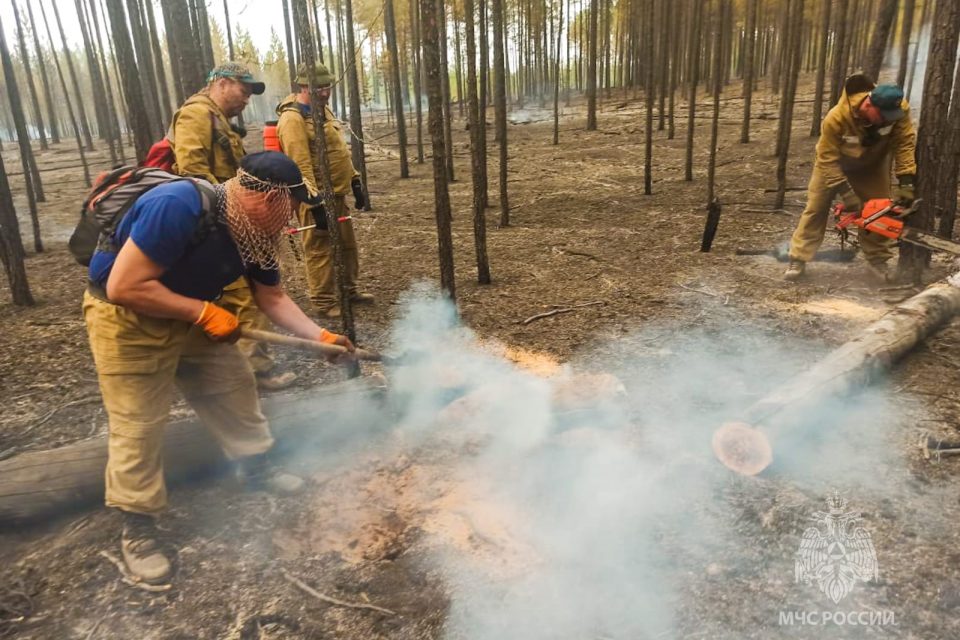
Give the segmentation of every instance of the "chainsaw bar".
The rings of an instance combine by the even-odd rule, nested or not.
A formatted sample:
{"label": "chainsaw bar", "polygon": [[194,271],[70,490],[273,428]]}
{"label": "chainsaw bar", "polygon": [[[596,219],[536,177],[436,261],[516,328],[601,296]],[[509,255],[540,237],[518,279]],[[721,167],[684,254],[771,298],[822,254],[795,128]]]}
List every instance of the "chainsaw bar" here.
{"label": "chainsaw bar", "polygon": [[929,234],[912,227],[904,227],[899,237],[903,241],[934,251],[942,251],[960,256],[960,244],[940,237],[935,235]]}

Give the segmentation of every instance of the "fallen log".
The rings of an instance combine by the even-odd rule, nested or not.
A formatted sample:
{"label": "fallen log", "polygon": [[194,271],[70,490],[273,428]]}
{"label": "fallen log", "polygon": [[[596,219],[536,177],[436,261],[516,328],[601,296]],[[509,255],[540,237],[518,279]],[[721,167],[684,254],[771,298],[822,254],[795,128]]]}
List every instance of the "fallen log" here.
{"label": "fallen log", "polygon": [[[26,452],[0,462],[0,529],[73,511],[102,502],[104,489],[104,470],[107,458],[106,435],[55,449]],[[316,389],[303,394],[274,396],[263,399],[263,409],[270,421],[280,455],[300,448],[324,434],[324,425],[362,419],[354,410],[363,403],[380,405],[382,390],[365,381],[349,381]],[[226,461],[219,447],[206,429],[195,419],[169,423],[164,434],[165,473],[169,484],[176,484],[224,469]]]}
{"label": "fallen log", "polygon": [[892,309],[881,318],[862,330],[858,336],[833,351],[811,368],[780,386],[747,409],[740,420],[723,425],[715,433],[712,442],[714,453],[721,462],[736,472],[753,476],[769,466],[776,456],[777,426],[790,415],[801,415],[805,407],[812,406],[832,397],[844,396],[870,383],[882,372],[888,370],[920,342],[933,334],[960,311],[960,273],[945,281],[938,282]]}

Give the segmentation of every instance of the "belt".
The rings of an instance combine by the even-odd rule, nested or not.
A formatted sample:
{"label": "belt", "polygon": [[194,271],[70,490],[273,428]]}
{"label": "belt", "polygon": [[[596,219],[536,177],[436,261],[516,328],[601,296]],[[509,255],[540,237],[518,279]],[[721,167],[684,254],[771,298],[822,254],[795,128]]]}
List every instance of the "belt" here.
{"label": "belt", "polygon": [[91,296],[105,302],[113,304],[107,296],[105,289],[91,280],[88,280],[86,290]]}

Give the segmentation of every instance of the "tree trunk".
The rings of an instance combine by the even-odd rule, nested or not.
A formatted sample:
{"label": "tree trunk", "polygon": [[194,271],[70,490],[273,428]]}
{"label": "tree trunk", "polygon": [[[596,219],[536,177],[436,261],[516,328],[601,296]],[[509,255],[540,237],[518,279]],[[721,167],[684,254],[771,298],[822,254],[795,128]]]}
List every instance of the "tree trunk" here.
{"label": "tree trunk", "polygon": [[[59,81],[62,94],[62,98],[67,108],[69,118],[74,134],[77,147],[84,173],[85,182],[88,187],[91,185],[90,173],[83,144],[81,140],[80,128],[77,122],[63,72],[58,58],[53,51],[53,57]],[[44,4],[40,1],[41,16],[43,20],[48,39],[53,49],[53,40],[49,22],[45,13]]]}
{"label": "tree trunk", "polygon": [[181,104],[188,97],[206,85],[206,77],[210,68],[205,68],[204,57],[200,41],[201,33],[195,33],[187,0],[165,0],[161,4],[167,36],[168,50],[170,54],[174,80],[177,91],[177,104]]}
{"label": "tree trunk", "polygon": [[707,191],[707,202],[708,206],[715,202],[715,181],[719,126],[720,100],[723,85],[722,70],[722,53],[726,35],[723,28],[726,13],[731,10],[730,4],[731,0],[718,0],[718,13],[713,36],[714,42],[713,68],[711,75],[713,85],[712,89],[713,99],[713,112],[711,126],[711,135],[708,164]]}
{"label": "tree trunk", "polygon": [[943,237],[952,239],[958,203],[957,193],[958,189],[958,171],[960,171],[960,62],[956,66],[952,90],[952,96],[948,119],[948,125],[951,129],[946,147],[947,154],[940,168],[940,175],[938,182],[944,198],[940,205],[940,218],[938,233]]}
{"label": "tree trunk", "polygon": [[485,209],[489,206],[488,183],[486,116],[489,97],[489,62],[487,0],[478,0],[478,23],[480,31],[479,46],[480,52],[479,75],[479,104],[480,114],[479,119],[480,135],[479,139],[481,158],[481,165],[480,184],[482,200],[482,205]]}
{"label": "tree trunk", "polygon": [[140,0],[127,0],[127,6],[131,33],[138,66],[138,74],[145,103],[149,106],[146,115],[152,139],[156,139],[164,135],[165,131],[162,126],[160,104],[157,95],[157,86],[150,49],[149,38],[146,32],[146,26],[140,8]]}
{"label": "tree trunk", "polygon": [[789,55],[785,60],[786,79],[780,105],[777,150],[778,163],[777,168],[778,189],[774,208],[783,209],[786,190],[787,172],[795,97],[801,63],[804,7],[804,0],[790,0],[785,10],[793,15],[788,40],[789,47],[788,51]]}
{"label": "tree trunk", "polygon": [[52,2],[53,11],[60,35],[63,50],[63,54],[77,101],[78,115],[84,138],[86,149],[90,151],[94,150],[92,139],[91,132],[76,72],[74,66],[73,61],[57,6],[57,2]]}
{"label": "tree trunk", "polygon": [[45,61],[39,38],[39,31],[35,20],[31,2],[26,2],[26,5],[30,22],[34,46],[35,54],[37,58],[40,75],[43,87],[48,119],[47,123],[49,127],[52,142],[56,144],[60,142],[60,134],[55,111],[55,105],[50,88],[49,76],[47,70]]}
{"label": "tree trunk", "polygon": [[750,140],[750,122],[754,75],[754,59],[756,43],[756,33],[757,11],[759,0],[747,0],[747,6],[746,29],[742,59],[743,63],[743,86],[742,93],[744,97],[744,108],[740,142],[747,144]]}
{"label": "tree trunk", "polygon": [[[53,449],[30,451],[0,462],[0,530],[102,503],[104,491],[104,469],[107,457],[106,435]],[[380,392],[358,380],[323,387],[307,394],[266,397],[263,401],[263,410],[270,420],[271,430],[277,441],[274,452],[291,455],[318,437],[317,419],[340,423],[352,421],[349,413],[342,409],[330,409],[358,403],[369,405],[380,402]],[[177,484],[225,470],[228,465],[220,447],[207,429],[196,418],[168,424],[163,435],[164,471],[171,484]],[[327,400],[323,410],[318,411],[318,403]]]}
{"label": "tree trunk", "polygon": [[127,29],[127,23],[122,0],[106,0],[111,26],[111,31],[116,48],[118,63],[122,71],[121,75],[129,120],[128,125],[133,133],[135,154],[138,163],[144,159],[153,141],[150,124],[146,117],[146,107],[129,31]]}
{"label": "tree trunk", "polygon": [[496,136],[499,143],[499,177],[500,227],[507,227],[510,223],[509,206],[507,186],[507,117],[504,38],[504,0],[489,0],[492,5],[492,14],[494,37],[494,84],[495,120]]}
{"label": "tree trunk", "polygon": [[479,284],[491,284],[491,278],[487,248],[485,206],[482,179],[484,159],[481,139],[485,132],[480,124],[481,113],[477,91],[476,42],[474,23],[474,7],[473,0],[464,0],[464,14],[467,66],[466,86],[470,128],[473,196],[472,202],[473,208],[474,236],[478,279]]}
{"label": "tree trunk", "polygon": [[[939,173],[938,169],[946,156],[954,151],[947,147],[951,141],[947,107],[950,100],[960,27],[960,3],[955,0],[941,0],[937,3],[933,19],[933,26],[927,58],[927,64],[924,82],[923,104],[928,107],[921,110],[916,147],[917,172],[915,189],[917,197],[923,199],[923,207],[911,216],[910,225],[924,231],[930,231],[944,201],[942,186],[938,184]],[[919,283],[930,252],[922,248],[904,243],[900,250],[899,278],[903,281]]]}
{"label": "tree trunk", "polygon": [[685,171],[685,181],[693,181],[693,146],[695,131],[695,121],[697,90],[699,81],[701,30],[703,7],[700,0],[692,0],[691,17],[692,22],[691,37],[689,44],[689,53],[691,70],[689,79],[688,122],[686,146]]}
{"label": "tree trunk", "polygon": [[424,154],[422,118],[422,82],[423,75],[421,53],[421,34],[419,8],[418,0],[409,0],[411,17],[411,36],[413,60],[413,76],[416,122],[416,132],[417,164],[424,164]]}
{"label": "tree trunk", "polygon": [[597,129],[597,116],[596,112],[597,94],[597,37],[598,5],[601,0],[591,0],[589,15],[588,51],[587,74],[586,82],[587,86],[587,120],[586,129],[589,131]]}
{"label": "tree trunk", "polygon": [[[41,150],[48,150],[48,144],[45,131],[42,111],[40,107],[36,86],[31,68],[30,59],[26,44],[26,40],[16,0],[12,0],[12,4],[21,60],[30,95],[33,114],[38,134]],[[44,200],[38,196],[38,200]]]}
{"label": "tree trunk", "polygon": [[[897,69],[897,85],[902,87],[907,78],[907,62],[910,57],[910,36],[913,32],[913,14],[917,4],[917,0],[905,0],[903,7],[903,18],[900,23],[900,63]],[[931,0],[924,0],[924,6],[930,4]],[[919,42],[916,49],[920,48]],[[919,28],[923,29],[922,23]],[[945,0],[949,2],[953,0]]]}
{"label": "tree trunk", "polygon": [[435,0],[440,15],[437,16],[440,42],[441,84],[443,99],[443,124],[446,168],[448,181],[455,181],[452,131],[452,121],[450,79],[448,60],[447,33],[446,29],[447,23],[445,5],[445,0]]}
{"label": "tree trunk", "polygon": [[34,247],[38,253],[43,251],[36,200],[36,188],[34,184],[34,172],[30,172],[33,153],[31,148],[23,106],[2,24],[0,22],[0,54],[9,102],[14,120],[27,194],[29,210],[34,238]]}
{"label": "tree trunk", "polygon": [[878,83],[881,69],[889,38],[897,12],[899,0],[883,0],[878,17],[874,24],[874,30],[867,55],[863,65],[864,72]]}
{"label": "tree trunk", "polygon": [[[143,0],[145,5],[147,21],[147,35],[149,39],[157,85],[159,90],[158,97],[161,109],[161,136],[165,135],[167,127],[172,123],[172,112],[166,75],[153,6],[153,0]],[[229,41],[229,14],[227,14],[227,29]]]}
{"label": "tree trunk", "polygon": [[297,64],[293,42],[290,18],[290,4],[291,0],[281,0],[285,34],[286,40],[286,52],[289,80],[289,86],[288,90],[292,90],[296,86],[297,68]]}
{"label": "tree trunk", "polygon": [[364,144],[365,145],[361,112],[359,76],[356,63],[357,57],[353,25],[352,0],[344,0],[346,43],[345,44],[346,52],[349,56],[346,67],[348,82],[350,90],[350,127],[352,131],[351,153],[355,169],[360,173],[365,201],[364,211],[369,211],[372,207],[368,190],[367,173]]}
{"label": "tree trunk", "polygon": [[384,22],[391,67],[390,65],[392,87],[400,158],[400,178],[409,178],[409,169],[407,155],[407,143],[406,128],[401,88],[401,79],[399,59],[399,50],[397,44],[396,22],[394,12],[394,5],[393,0],[384,0],[385,4]]}
{"label": "tree trunk", "polygon": [[[32,306],[34,302],[27,278],[24,261],[24,249],[18,221],[9,182],[3,161],[2,155],[0,155],[0,261],[3,265],[10,291],[13,304],[17,306]],[[4,53],[4,74],[7,74],[6,63],[7,57]],[[0,28],[0,42],[3,41],[3,32]],[[7,45],[3,42],[4,52]]]}
{"label": "tree trunk", "polygon": [[206,8],[206,0],[193,0],[195,9],[194,13],[196,18],[194,28],[196,39],[202,55],[202,67],[205,73],[215,66],[212,48],[212,41],[208,16]]}
{"label": "tree trunk", "polygon": [[[294,15],[298,17],[295,23],[299,27],[297,35],[310,89],[311,103],[311,117],[316,133],[313,142],[313,160],[312,165],[315,182],[320,191],[327,219],[335,275],[338,287],[343,333],[356,343],[357,337],[344,258],[344,254],[334,190],[332,183],[328,153],[324,132],[325,112],[315,91],[317,84],[315,75],[316,59],[309,23],[309,16],[306,0],[293,0]],[[348,371],[349,377],[358,377],[360,373],[359,364],[353,364]]]}
{"label": "tree trunk", "polygon": [[[654,90],[655,75],[654,62],[654,49],[655,30],[654,26],[655,6],[655,0],[645,0],[646,5],[645,26],[645,55],[647,62],[646,66],[645,89],[645,140],[644,163],[644,195],[652,195],[652,165]],[[662,59],[659,64],[665,64]]]}
{"label": "tree trunk", "polygon": [[836,33],[833,52],[833,63],[832,80],[829,107],[835,106],[841,93],[846,74],[846,61],[844,55],[844,51],[848,37],[847,32],[849,4],[850,0],[838,0],[835,18],[836,24]]}
{"label": "tree trunk", "polygon": [[811,137],[819,137],[823,110],[823,94],[825,83],[829,37],[829,29],[833,0],[821,0],[823,3],[822,20],[820,28],[820,39],[816,69],[816,77],[813,104],[813,113],[810,132]]}
{"label": "tree trunk", "polygon": [[92,91],[99,138],[107,141],[112,164],[115,165],[117,161],[117,151],[113,143],[112,129],[106,104],[102,78],[93,43],[85,18],[81,0],[75,0],[75,5],[87,62],[89,78]]}
{"label": "tree trunk", "polygon": [[553,145],[559,145],[559,99],[560,77],[560,57],[561,53],[560,48],[561,39],[563,31],[563,21],[564,17],[563,8],[563,2],[558,2],[559,10],[559,15],[556,33],[556,58],[554,62],[555,75],[554,82],[553,124]]}
{"label": "tree trunk", "polygon": [[[906,78],[906,84],[905,88],[906,96],[906,100],[910,100],[915,78],[920,47],[919,42],[914,47],[913,55],[911,60]],[[923,4],[919,20],[918,34],[922,34],[923,29],[931,2],[926,0]]]}
{"label": "tree trunk", "polygon": [[109,119],[111,138],[115,143],[117,153],[121,162],[126,163],[126,157],[123,145],[122,133],[111,81],[100,29],[100,25],[95,0],[88,0],[87,5],[96,38],[98,62],[106,93],[107,114]]}
{"label": "tree trunk", "polygon": [[435,213],[438,235],[438,249],[439,255],[441,288],[450,299],[455,301],[455,286],[450,204],[445,156],[443,121],[443,97],[442,84],[449,80],[442,76],[441,32],[440,21],[442,6],[438,0],[420,0],[420,4],[423,30],[422,34],[423,62],[426,75],[426,84],[428,100],[428,124],[431,140],[435,203]]}

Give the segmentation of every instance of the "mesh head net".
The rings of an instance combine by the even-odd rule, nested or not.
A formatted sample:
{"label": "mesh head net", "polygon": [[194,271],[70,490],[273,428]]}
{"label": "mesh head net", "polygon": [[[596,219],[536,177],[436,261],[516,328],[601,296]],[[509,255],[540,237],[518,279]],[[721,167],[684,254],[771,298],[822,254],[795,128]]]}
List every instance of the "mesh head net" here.
{"label": "mesh head net", "polygon": [[258,266],[264,269],[279,269],[279,248],[282,232],[288,225],[295,212],[295,199],[290,195],[290,185],[281,185],[260,179],[240,168],[236,177],[224,183],[225,203],[223,210],[231,235],[245,264]]}

